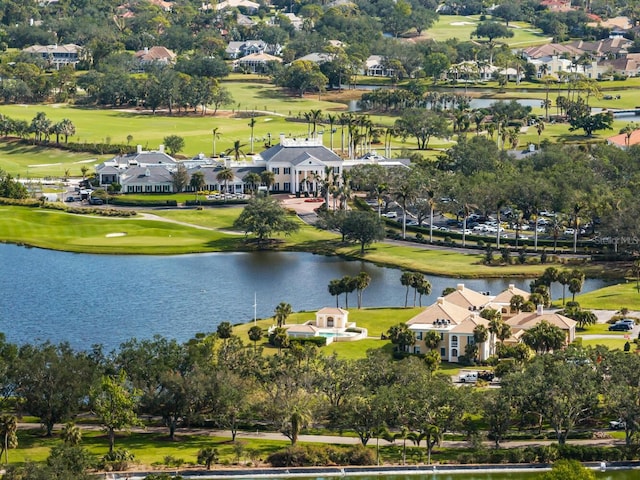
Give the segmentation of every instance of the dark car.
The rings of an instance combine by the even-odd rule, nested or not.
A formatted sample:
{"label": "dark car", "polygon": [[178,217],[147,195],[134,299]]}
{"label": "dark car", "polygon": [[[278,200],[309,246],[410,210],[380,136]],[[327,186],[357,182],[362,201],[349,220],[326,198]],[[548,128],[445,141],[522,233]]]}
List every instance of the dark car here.
{"label": "dark car", "polygon": [[494,373],[490,371],[482,371],[478,372],[478,379],[486,381],[491,382],[495,377]]}
{"label": "dark car", "polygon": [[630,331],[632,328],[629,324],[625,323],[616,323],[616,324],[609,326],[608,330],[611,331]]}
{"label": "dark car", "polygon": [[76,199],[72,196],[68,196],[65,201],[66,202],[74,202],[75,200]]}
{"label": "dark car", "polygon": [[93,205],[103,205],[103,200],[99,198],[90,198],[89,201],[90,204]]}

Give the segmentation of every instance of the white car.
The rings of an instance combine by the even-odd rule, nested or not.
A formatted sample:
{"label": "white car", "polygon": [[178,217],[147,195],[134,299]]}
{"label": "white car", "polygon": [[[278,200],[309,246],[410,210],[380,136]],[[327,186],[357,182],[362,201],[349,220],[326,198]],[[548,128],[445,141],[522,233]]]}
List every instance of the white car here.
{"label": "white car", "polygon": [[476,383],[478,379],[478,372],[467,372],[459,375],[459,379],[460,383]]}
{"label": "white car", "polygon": [[397,213],[393,211],[385,213],[384,212],[381,216],[388,218],[397,218]]}
{"label": "white car", "polygon": [[572,228],[567,228],[569,229],[565,229],[564,234],[567,235],[573,235],[575,234],[575,230]]}

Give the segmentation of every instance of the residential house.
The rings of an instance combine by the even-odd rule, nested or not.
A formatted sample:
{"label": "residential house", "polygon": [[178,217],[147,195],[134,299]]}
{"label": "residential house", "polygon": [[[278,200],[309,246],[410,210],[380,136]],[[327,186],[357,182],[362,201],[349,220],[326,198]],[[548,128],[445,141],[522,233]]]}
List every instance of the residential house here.
{"label": "residential house", "polygon": [[[488,325],[487,321],[479,316],[477,312],[471,312],[467,309],[450,302],[444,297],[439,297],[436,302],[414,317],[406,322],[409,329],[415,333],[417,342],[413,347],[412,353],[418,354],[425,353],[429,350],[425,344],[426,334],[430,332],[435,332],[440,335],[441,341],[437,348],[443,361],[458,362],[459,357],[463,355],[467,345],[474,342],[473,330],[479,325]],[[478,346],[479,350],[478,355],[482,361],[490,355],[489,340]]]}
{"label": "residential house", "polygon": [[604,60],[598,63],[601,71],[601,77],[610,74],[616,74],[628,77],[635,77],[640,76],[640,53],[630,53],[625,56],[611,60]]}
{"label": "residential house", "polygon": [[[325,307],[317,311],[315,315],[315,321],[308,321],[302,324],[294,324],[282,325],[286,329],[287,337],[296,338],[325,337],[327,342],[338,341],[355,341],[367,338],[368,332],[366,328],[356,328],[355,322],[349,322],[348,318],[349,312],[340,308]],[[274,327],[269,330],[271,332]]]}
{"label": "residential house", "polygon": [[371,55],[366,59],[363,71],[361,73],[367,76],[380,77],[389,77],[394,75],[394,69],[388,68],[385,64],[384,57],[380,55]]}
{"label": "residential house", "polygon": [[577,322],[569,318],[557,313],[545,312],[542,305],[538,305],[536,312],[522,312],[506,320],[506,323],[511,326],[512,334],[512,339],[506,341],[508,342],[519,341],[524,332],[536,326],[543,320],[563,330],[566,336],[565,344],[567,345],[575,340],[576,328]]}
{"label": "residential house", "polygon": [[56,44],[52,45],[36,45],[23,49],[23,52],[29,54],[40,57],[47,62],[49,66],[58,70],[63,66],[72,65],[75,67],[80,60],[81,51],[81,47],[75,44],[67,44],[61,45]]}
{"label": "residential house", "polygon": [[148,0],[151,4],[156,6],[160,8],[164,11],[166,12],[170,12],[172,11],[174,2],[170,1],[160,0]]}
{"label": "residential house", "polygon": [[259,8],[260,8],[260,4],[249,0],[223,0],[222,2],[218,3],[213,6],[216,11],[221,11],[221,10],[238,8],[250,15],[256,14]]}
{"label": "residential house", "polygon": [[540,2],[540,6],[545,8],[553,12],[567,12],[572,10],[573,8],[571,5],[571,0],[543,0]]}
{"label": "residential house", "polygon": [[264,53],[253,53],[255,54],[250,54],[238,59],[233,62],[233,67],[234,71],[241,71],[253,73],[265,73],[268,68],[268,63],[275,62],[281,63],[282,59],[278,57]]}
{"label": "residential house", "polygon": [[468,288],[463,284],[458,284],[455,290],[444,297],[446,301],[457,306],[468,310],[469,311],[481,311],[492,299],[489,292],[481,293],[475,291]]}
{"label": "residential house", "polygon": [[615,146],[621,149],[625,150],[632,146],[640,144],[640,129],[631,132],[629,137],[624,133],[619,134],[606,138],[607,144]]}
{"label": "residential house", "polygon": [[301,30],[302,26],[303,26],[304,20],[293,13],[284,13],[280,15],[282,15],[288,18],[295,30]]}
{"label": "residential house", "polygon": [[518,288],[513,284],[509,284],[507,289],[502,292],[491,299],[491,301],[487,304],[486,308],[492,308],[500,312],[503,319],[517,312],[512,312],[510,307],[512,298],[517,295],[521,296],[525,302],[529,300],[530,296],[530,293],[524,290]]}
{"label": "residential house", "polygon": [[146,47],[143,49],[138,51],[134,54],[134,58],[142,65],[153,64],[157,64],[166,65],[175,63],[177,55],[172,51],[162,46],[154,46],[150,48]]}
{"label": "residential house", "polygon": [[248,55],[266,53],[272,55],[280,55],[282,48],[279,44],[272,46],[261,40],[247,40],[245,41],[230,41],[225,51],[225,57],[229,59],[236,59],[244,57]]}
{"label": "residential house", "polygon": [[335,55],[327,53],[317,52],[312,53],[308,54],[295,60],[307,61],[314,62],[312,63],[320,64],[332,61]]}

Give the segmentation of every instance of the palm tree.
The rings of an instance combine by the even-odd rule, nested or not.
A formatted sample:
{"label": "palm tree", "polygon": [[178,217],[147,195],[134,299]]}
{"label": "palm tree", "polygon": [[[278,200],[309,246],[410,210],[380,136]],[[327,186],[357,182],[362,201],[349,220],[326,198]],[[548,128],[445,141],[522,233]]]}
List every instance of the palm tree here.
{"label": "palm tree", "polygon": [[198,452],[197,459],[197,463],[204,465],[207,470],[211,470],[211,465],[218,462],[218,452],[216,448],[210,447],[205,447]]}
{"label": "palm tree", "polygon": [[213,141],[213,155],[214,159],[217,155],[216,154],[216,140],[220,139],[221,135],[219,131],[219,127],[215,127],[212,131]]}
{"label": "palm tree", "polygon": [[425,278],[423,278],[419,283],[416,288],[416,290],[419,296],[419,306],[422,307],[422,296],[424,295],[428,295],[431,293],[432,287],[430,282]]}
{"label": "palm tree", "polygon": [[249,172],[243,177],[243,181],[246,185],[250,185],[251,192],[255,195],[256,191],[257,191],[257,187],[261,182],[261,177],[258,173],[254,172]]}
{"label": "palm tree", "polygon": [[275,309],[274,319],[275,319],[278,327],[281,327],[286,324],[287,318],[291,315],[292,311],[292,306],[288,303],[284,302],[280,302]]}
{"label": "palm tree", "polygon": [[351,123],[353,120],[353,115],[349,113],[343,113],[339,115],[339,122],[341,126],[341,152],[344,156],[345,134],[345,126],[350,127]]}
{"label": "palm tree", "polygon": [[254,128],[257,122],[255,118],[253,117],[252,116],[248,125],[251,129],[250,144],[250,153],[253,154],[254,152]]}
{"label": "palm tree", "polygon": [[246,158],[246,155],[242,148],[246,146],[246,144],[241,144],[240,140],[235,140],[234,143],[233,147],[225,151],[225,155],[227,155],[231,153],[233,153],[235,161],[238,162],[241,156],[245,158]]}
{"label": "palm tree", "polygon": [[69,445],[74,446],[78,445],[81,441],[82,437],[82,433],[80,428],[76,424],[72,422],[68,422],[63,428],[61,432],[61,437],[65,444]]}
{"label": "palm tree", "polygon": [[333,114],[327,114],[326,118],[330,128],[330,148],[333,152],[334,146],[333,138],[334,136],[334,126],[338,120],[338,116]]}
{"label": "palm tree", "polygon": [[257,342],[260,341],[263,336],[263,330],[260,326],[254,325],[249,329],[248,334],[250,340],[254,342],[254,353],[256,350],[257,346]]}
{"label": "palm tree", "polygon": [[498,310],[487,308],[481,312],[480,316],[485,319],[489,322],[488,330],[491,335],[490,348],[490,355],[493,355],[495,348],[495,338],[501,327],[502,322],[502,318],[501,314]]}
{"label": "palm tree", "polygon": [[331,296],[335,296],[336,298],[336,308],[339,308],[339,297],[342,292],[343,294],[342,288],[342,284],[340,279],[334,279],[329,282],[328,286],[328,290]]}
{"label": "palm tree", "polygon": [[316,135],[317,125],[321,123],[322,117],[322,110],[318,109],[316,110],[311,110],[309,113],[309,118],[310,122],[313,126],[313,130],[312,130],[311,134],[315,139]]}
{"label": "palm tree", "polygon": [[414,274],[414,272],[410,272],[406,271],[404,272],[403,272],[400,279],[401,283],[401,285],[406,287],[405,302],[405,308],[407,307],[408,303],[408,297],[409,289],[411,286],[413,280]]}
{"label": "palm tree", "polygon": [[228,186],[228,182],[234,180],[234,175],[233,171],[229,168],[224,168],[220,170],[216,176],[216,180],[219,182],[224,182],[225,188],[225,201],[229,192]]}
{"label": "palm tree", "polygon": [[[68,137],[76,134],[76,130],[74,125],[70,119],[65,118],[58,124],[59,126],[60,134],[64,135],[65,139],[65,143],[68,143]],[[55,143],[58,143],[57,139]],[[56,131],[56,136],[58,133]]]}
{"label": "palm tree", "polygon": [[356,279],[357,301],[358,309],[360,309],[362,305],[362,295],[364,290],[369,286],[371,279],[370,275],[366,272],[362,271],[354,278]]}
{"label": "palm tree", "polygon": [[267,190],[267,194],[269,192],[271,187],[275,182],[275,174],[270,170],[265,170],[260,173],[260,175],[262,183],[266,186]]}
{"label": "palm tree", "polygon": [[630,139],[633,133],[637,128],[635,123],[631,122],[621,129],[619,133],[621,134],[625,134],[625,144],[628,150],[630,142]]}
{"label": "palm tree", "polygon": [[540,139],[541,135],[545,128],[545,123],[540,120],[539,119],[536,123],[536,129],[538,136],[538,149],[540,149]]}
{"label": "palm tree", "polygon": [[310,423],[311,419],[310,411],[305,407],[301,406],[297,406],[290,413],[288,425],[283,429],[283,433],[290,439],[292,445],[296,445],[300,431]]}
{"label": "palm tree", "polygon": [[86,173],[87,174],[89,170],[87,166],[83,165],[80,169],[82,176],[83,181],[86,177]]}
{"label": "palm tree", "polygon": [[191,176],[189,183],[190,187],[194,190],[195,194],[195,200],[198,201],[198,195],[200,191],[204,188],[206,184],[205,180],[204,173],[200,171],[195,171]]}

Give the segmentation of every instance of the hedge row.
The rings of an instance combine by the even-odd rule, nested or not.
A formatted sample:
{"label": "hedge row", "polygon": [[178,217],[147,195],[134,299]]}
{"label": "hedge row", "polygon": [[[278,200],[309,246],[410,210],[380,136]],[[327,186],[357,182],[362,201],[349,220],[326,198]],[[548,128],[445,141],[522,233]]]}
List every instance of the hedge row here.
{"label": "hedge row", "polygon": [[62,211],[69,213],[83,215],[89,215],[87,214],[109,217],[126,217],[135,216],[136,212],[132,210],[125,210],[109,208],[98,208],[74,207],[58,202],[44,202],[34,199],[17,199],[1,198],[0,196],[0,204],[4,205],[23,206],[35,208],[41,208]]}
{"label": "hedge row", "polygon": [[274,467],[301,467],[318,466],[341,465],[373,465],[375,462],[375,454],[373,450],[360,445],[348,447],[343,447],[328,445],[308,445],[298,446],[296,445],[274,452],[266,460]]}
{"label": "hedge row", "polygon": [[321,347],[326,346],[326,337],[307,337],[295,338],[289,338],[290,345],[295,343],[303,345],[306,344],[312,344]]}
{"label": "hedge row", "polygon": [[549,463],[561,459],[577,460],[581,462],[604,461],[617,461],[633,459],[637,457],[637,452],[622,447],[612,446],[563,445],[552,444],[541,446],[533,446],[522,448],[500,449],[485,449],[472,452],[461,453],[455,458],[459,464],[474,464],[527,463]]}

